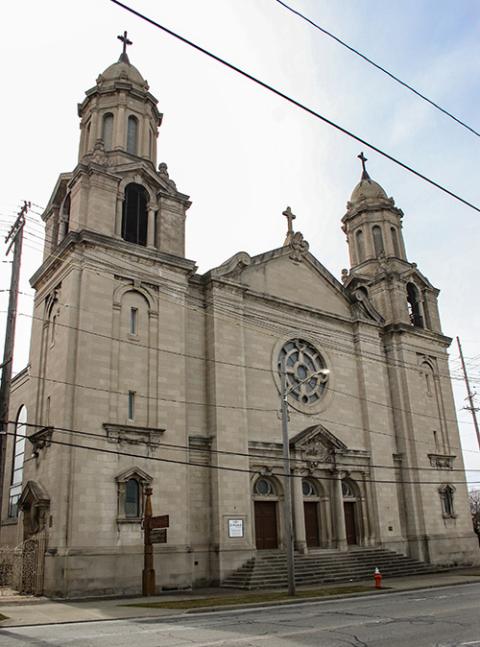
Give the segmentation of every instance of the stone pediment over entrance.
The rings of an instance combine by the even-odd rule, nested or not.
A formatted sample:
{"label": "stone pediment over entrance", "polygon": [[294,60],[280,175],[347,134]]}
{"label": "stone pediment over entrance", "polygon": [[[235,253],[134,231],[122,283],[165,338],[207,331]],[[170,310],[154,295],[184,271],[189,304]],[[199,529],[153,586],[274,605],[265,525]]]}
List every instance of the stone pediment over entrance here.
{"label": "stone pediment over entrance", "polygon": [[23,490],[18,503],[20,508],[24,508],[25,506],[38,505],[49,505],[50,501],[50,498],[41,485],[35,481],[29,480],[26,484]]}
{"label": "stone pediment over entrance", "polygon": [[348,447],[333,434],[322,425],[319,424],[311,426],[300,432],[290,439],[290,447],[298,452],[300,452],[306,457],[316,460],[327,461],[335,454],[342,454],[348,451]]}

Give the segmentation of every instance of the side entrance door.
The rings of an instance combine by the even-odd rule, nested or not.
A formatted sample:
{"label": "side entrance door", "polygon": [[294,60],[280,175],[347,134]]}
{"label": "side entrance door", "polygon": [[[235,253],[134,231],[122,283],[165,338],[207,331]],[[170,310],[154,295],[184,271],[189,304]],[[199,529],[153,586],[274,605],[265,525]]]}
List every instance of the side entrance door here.
{"label": "side entrance door", "polygon": [[351,502],[346,501],[344,504],[345,524],[346,528],[347,542],[350,545],[358,544],[357,543],[356,525],[355,518],[355,502],[351,501]]}
{"label": "side entrance door", "polygon": [[304,502],[304,508],[305,526],[307,547],[319,547],[320,544],[319,539],[318,516],[318,508],[316,502]]}
{"label": "side entrance door", "polygon": [[276,509],[276,502],[272,501],[254,501],[255,513],[255,524],[256,546],[258,550],[276,549],[278,546]]}

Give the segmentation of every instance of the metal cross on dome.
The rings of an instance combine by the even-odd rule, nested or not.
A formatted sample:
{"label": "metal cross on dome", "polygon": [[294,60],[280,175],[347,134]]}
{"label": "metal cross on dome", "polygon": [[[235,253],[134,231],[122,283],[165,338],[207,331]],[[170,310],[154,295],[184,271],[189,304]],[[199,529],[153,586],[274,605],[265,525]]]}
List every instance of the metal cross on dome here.
{"label": "metal cross on dome", "polygon": [[365,164],[368,160],[365,156],[363,152],[361,152],[357,157],[361,160],[363,169],[363,172],[366,173],[366,164]]}
{"label": "metal cross on dome", "polygon": [[133,45],[132,41],[129,40],[127,36],[127,31],[124,31],[123,35],[118,35],[117,37],[123,44],[123,48],[122,55],[126,55],[126,49],[128,45]]}

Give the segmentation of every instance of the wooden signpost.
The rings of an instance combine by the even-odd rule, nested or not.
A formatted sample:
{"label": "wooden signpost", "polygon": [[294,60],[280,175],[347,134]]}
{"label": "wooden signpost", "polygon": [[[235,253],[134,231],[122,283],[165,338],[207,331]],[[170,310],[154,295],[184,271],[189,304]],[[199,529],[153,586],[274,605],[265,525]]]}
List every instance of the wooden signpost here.
{"label": "wooden signpost", "polygon": [[145,509],[143,522],[144,536],[144,568],[142,574],[142,592],[144,596],[155,595],[155,574],[153,556],[153,543],[167,543],[167,529],[169,526],[169,515],[161,515],[154,517],[152,514],[152,506],[151,502],[152,490],[151,486],[145,489]]}

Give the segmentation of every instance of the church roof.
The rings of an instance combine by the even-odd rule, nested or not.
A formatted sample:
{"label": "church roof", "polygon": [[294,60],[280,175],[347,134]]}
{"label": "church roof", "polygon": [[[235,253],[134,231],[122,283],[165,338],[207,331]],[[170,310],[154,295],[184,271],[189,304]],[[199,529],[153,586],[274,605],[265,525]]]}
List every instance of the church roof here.
{"label": "church roof", "polygon": [[387,199],[387,195],[386,193],[379,183],[371,179],[366,172],[362,176],[361,181],[357,184],[352,193],[350,200],[351,203],[359,202],[366,199]]}
{"label": "church roof", "polygon": [[118,61],[106,68],[104,72],[100,75],[99,80],[106,82],[121,80],[129,81],[137,85],[145,86],[146,82],[137,68],[130,63],[127,53],[122,53]]}

